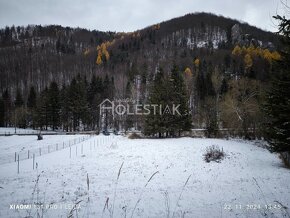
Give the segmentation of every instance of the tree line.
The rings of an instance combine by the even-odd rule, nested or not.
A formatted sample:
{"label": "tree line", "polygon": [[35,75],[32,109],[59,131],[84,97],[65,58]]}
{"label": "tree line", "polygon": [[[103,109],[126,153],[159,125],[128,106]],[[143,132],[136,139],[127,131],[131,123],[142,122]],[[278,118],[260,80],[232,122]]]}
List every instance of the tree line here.
{"label": "tree line", "polygon": [[62,85],[60,88],[57,83],[53,81],[49,86],[39,93],[38,93],[32,85],[26,100],[18,88],[15,99],[12,99],[8,89],[4,91],[0,100],[0,126],[15,126],[22,128],[26,128],[28,127],[41,129],[50,129],[54,130],[61,129],[65,131],[95,130],[99,128],[99,110],[98,105],[106,98],[112,98],[114,94],[114,79],[106,75],[104,79],[100,77],[93,76],[90,81],[78,74],[71,82],[69,85]]}

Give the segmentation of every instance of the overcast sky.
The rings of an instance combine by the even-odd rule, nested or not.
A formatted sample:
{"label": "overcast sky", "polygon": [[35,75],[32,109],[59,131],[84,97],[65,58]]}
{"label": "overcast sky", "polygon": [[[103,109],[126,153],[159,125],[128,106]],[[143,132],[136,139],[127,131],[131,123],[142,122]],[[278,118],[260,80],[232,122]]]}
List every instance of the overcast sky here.
{"label": "overcast sky", "polygon": [[176,17],[182,16],[187,13],[200,12],[209,12],[244,21],[266,30],[273,31],[277,31],[271,16],[282,10],[280,0],[0,0],[0,27],[15,25],[42,24],[42,25],[51,24],[57,24],[65,26],[78,27],[107,31],[107,30],[116,31],[133,31],[163,21]]}

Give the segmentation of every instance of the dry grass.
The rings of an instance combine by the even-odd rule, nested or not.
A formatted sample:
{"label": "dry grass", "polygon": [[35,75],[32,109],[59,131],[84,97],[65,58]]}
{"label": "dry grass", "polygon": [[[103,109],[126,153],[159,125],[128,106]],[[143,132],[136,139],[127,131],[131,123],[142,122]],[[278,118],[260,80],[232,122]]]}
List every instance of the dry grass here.
{"label": "dry grass", "polygon": [[142,195],[143,195],[145,189],[150,182],[153,178],[155,175],[159,173],[159,171],[155,171],[157,172],[153,173],[146,183],[139,195],[138,199],[134,207],[132,212],[131,217],[132,218],[137,207],[137,206],[141,200],[142,199]]}
{"label": "dry grass", "polygon": [[67,217],[69,218],[73,218],[74,217],[73,214],[76,210],[77,213],[77,206],[83,201],[81,200],[80,200],[76,202],[75,203],[73,207],[70,211]]}
{"label": "dry grass", "polygon": [[119,169],[117,177],[115,184],[114,196],[113,201],[112,209],[111,216],[113,218],[114,210],[115,203],[116,193],[117,188],[119,179],[120,177],[121,171],[124,163],[123,161]]}
{"label": "dry grass", "polygon": [[173,210],[172,218],[174,218],[176,213],[176,210],[177,208],[182,195],[182,193],[183,193],[185,188],[188,183],[189,180],[191,176],[191,174],[187,179],[184,185],[183,186],[177,201],[175,207],[174,212]]}
{"label": "dry grass", "polygon": [[203,155],[205,161],[208,163],[212,161],[218,162],[219,163],[223,158],[224,160],[225,155],[225,151],[224,153],[223,148],[220,149],[217,145],[211,145],[213,146],[209,146],[206,148],[206,152]]}

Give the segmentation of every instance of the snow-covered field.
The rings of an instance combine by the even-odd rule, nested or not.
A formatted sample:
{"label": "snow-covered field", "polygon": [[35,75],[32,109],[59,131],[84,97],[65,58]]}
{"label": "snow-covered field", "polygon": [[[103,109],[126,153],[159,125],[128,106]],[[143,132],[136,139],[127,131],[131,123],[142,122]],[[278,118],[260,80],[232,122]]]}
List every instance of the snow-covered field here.
{"label": "snow-covered field", "polygon": [[[20,174],[17,173],[17,162],[0,164],[0,217],[39,217],[64,217],[68,217],[70,212],[76,217],[196,217],[288,217],[290,202],[290,171],[282,166],[280,159],[254,143],[232,140],[183,138],[175,139],[139,139],[131,140],[121,136],[93,136],[73,146],[36,157],[37,168],[33,170],[33,159],[20,161]],[[0,158],[5,158],[3,148],[9,149],[9,153],[18,152],[24,147],[33,145],[30,136],[2,136],[0,140],[1,151]],[[219,145],[227,153],[227,157],[219,163],[214,162],[206,163],[202,156],[206,148],[211,145]],[[43,141],[33,142],[40,146],[65,141],[64,136],[47,136]],[[18,207],[29,207],[30,204],[32,208],[16,209]],[[67,136],[71,137],[83,137],[81,136]],[[74,211],[73,206],[78,209]]]}

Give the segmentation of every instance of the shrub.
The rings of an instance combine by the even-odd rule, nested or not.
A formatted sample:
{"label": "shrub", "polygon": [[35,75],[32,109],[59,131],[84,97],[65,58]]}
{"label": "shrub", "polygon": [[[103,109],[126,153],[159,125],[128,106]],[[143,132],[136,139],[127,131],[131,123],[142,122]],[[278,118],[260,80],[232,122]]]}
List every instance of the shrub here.
{"label": "shrub", "polygon": [[43,140],[43,137],[41,133],[40,132],[37,136],[37,140]]}
{"label": "shrub", "polygon": [[285,166],[286,167],[290,169],[290,152],[281,152],[279,156],[279,157],[283,162]]}
{"label": "shrub", "polygon": [[223,148],[221,149],[216,145],[211,145],[213,146],[209,146],[206,148],[206,152],[203,155],[205,161],[208,163],[212,161],[218,162],[219,163],[225,156],[225,152],[224,154]]}
{"label": "shrub", "polygon": [[142,138],[139,134],[135,133],[131,133],[133,134],[130,134],[128,138],[131,139],[141,139]]}

